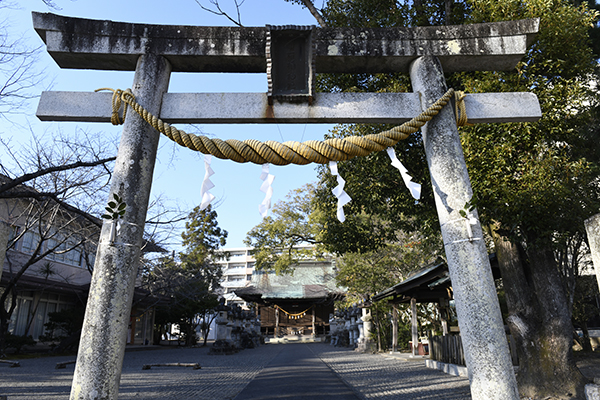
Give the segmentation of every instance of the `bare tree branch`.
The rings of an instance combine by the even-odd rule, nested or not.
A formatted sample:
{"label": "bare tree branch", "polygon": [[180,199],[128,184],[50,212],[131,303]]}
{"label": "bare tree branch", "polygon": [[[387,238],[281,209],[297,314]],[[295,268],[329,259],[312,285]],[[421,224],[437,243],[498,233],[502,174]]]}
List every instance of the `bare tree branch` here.
{"label": "bare tree branch", "polygon": [[321,14],[316,8],[311,0],[301,0],[304,5],[311,13],[321,27],[327,27],[327,24],[323,18]]}
{"label": "bare tree branch", "polygon": [[233,0],[236,10],[237,18],[235,19],[222,9],[220,3],[219,5],[219,0],[207,0],[217,9],[212,9],[207,7],[202,4],[200,0],[196,0],[196,2],[203,10],[211,13],[216,15],[223,16],[230,20],[233,23],[238,26],[242,27],[241,18],[240,8],[242,4],[243,4],[245,0]]}
{"label": "bare tree branch", "polygon": [[[25,174],[18,178],[12,179],[10,182],[0,185],[0,198],[5,197],[4,193],[13,188],[19,185],[44,175],[54,173],[54,172],[65,171],[72,169],[84,167],[94,167],[100,165],[104,165],[112,161],[116,160],[116,157],[111,157],[88,162],[80,161],[73,163],[64,165],[54,166],[42,169],[32,173]],[[8,196],[13,198],[16,196]]]}
{"label": "bare tree branch", "polygon": [[[45,72],[37,70],[36,64],[41,52],[41,47],[35,48],[30,47],[22,35],[11,33],[18,30],[12,28],[10,22],[7,18],[0,21],[0,117],[10,120],[9,115],[22,112],[30,99],[37,98],[38,92],[35,88],[45,79]],[[14,5],[4,2],[0,2],[0,9],[10,9]]]}

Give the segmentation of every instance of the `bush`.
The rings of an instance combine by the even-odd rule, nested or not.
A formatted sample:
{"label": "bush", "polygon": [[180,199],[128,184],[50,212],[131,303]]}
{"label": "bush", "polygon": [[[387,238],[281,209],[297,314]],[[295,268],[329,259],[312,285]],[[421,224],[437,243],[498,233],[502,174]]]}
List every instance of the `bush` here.
{"label": "bush", "polygon": [[15,348],[15,354],[19,354],[24,346],[32,346],[36,344],[36,342],[31,335],[27,336],[23,335],[23,336],[13,334],[9,332],[6,336],[6,348]]}

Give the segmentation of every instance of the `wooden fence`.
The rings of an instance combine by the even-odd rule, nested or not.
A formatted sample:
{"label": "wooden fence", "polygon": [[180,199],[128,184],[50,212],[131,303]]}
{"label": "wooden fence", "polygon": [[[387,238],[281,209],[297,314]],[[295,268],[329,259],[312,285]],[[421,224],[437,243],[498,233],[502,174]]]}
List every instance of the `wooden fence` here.
{"label": "wooden fence", "polygon": [[[429,349],[430,359],[442,362],[466,366],[462,341],[460,335],[447,335],[445,336],[433,336],[429,337]],[[516,345],[510,334],[507,338],[509,345],[513,365],[518,365],[518,360],[516,352]]]}
{"label": "wooden fence", "polygon": [[431,359],[437,361],[465,366],[464,352],[460,335],[447,335],[445,336],[433,336],[429,337],[429,354]]}

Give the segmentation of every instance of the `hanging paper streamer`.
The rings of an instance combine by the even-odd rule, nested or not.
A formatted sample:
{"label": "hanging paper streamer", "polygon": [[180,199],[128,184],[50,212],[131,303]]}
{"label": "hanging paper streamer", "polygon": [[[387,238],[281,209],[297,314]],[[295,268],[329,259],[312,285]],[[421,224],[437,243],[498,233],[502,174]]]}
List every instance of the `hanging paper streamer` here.
{"label": "hanging paper streamer", "polygon": [[397,159],[395,151],[392,147],[388,147],[387,152],[391,160],[391,164],[400,171],[401,176],[403,179],[406,186],[410,191],[412,196],[417,200],[421,199],[420,198],[421,192],[421,185],[415,182],[412,182],[412,179],[407,170],[399,160]]}
{"label": "hanging paper streamer", "polygon": [[345,217],[343,207],[345,205],[351,201],[351,199],[347,193],[343,190],[345,185],[345,180],[339,175],[336,161],[330,161],[329,164],[330,170],[333,175],[337,177],[338,186],[335,187],[331,192],[336,196],[338,200],[337,213],[337,217],[339,221],[343,223],[345,221]]}
{"label": "hanging paper streamer", "polygon": [[260,178],[263,182],[260,188],[261,191],[265,193],[265,198],[259,206],[259,212],[263,218],[267,216],[269,210],[271,205],[271,198],[273,193],[272,184],[275,178],[274,175],[269,174],[269,164],[267,163],[262,165],[262,172]]}
{"label": "hanging paper streamer", "polygon": [[475,225],[479,222],[478,221],[475,217],[470,211],[466,216],[466,224],[469,240],[473,240],[474,239],[472,230],[471,225]]}
{"label": "hanging paper streamer", "polygon": [[204,158],[205,170],[205,174],[203,182],[201,188],[201,195],[202,199],[200,209],[203,210],[214,200],[215,196],[208,192],[215,186],[210,179],[210,178],[214,173],[210,165],[212,160],[212,155],[205,155]]}

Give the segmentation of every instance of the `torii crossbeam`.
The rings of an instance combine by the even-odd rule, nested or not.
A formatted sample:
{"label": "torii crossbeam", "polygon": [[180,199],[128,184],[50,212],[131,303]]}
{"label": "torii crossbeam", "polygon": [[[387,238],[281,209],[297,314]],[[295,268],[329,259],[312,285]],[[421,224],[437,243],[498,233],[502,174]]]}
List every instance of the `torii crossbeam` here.
{"label": "torii crossbeam", "polygon": [[[239,28],[149,25],[71,18],[50,14],[33,13],[34,27],[46,44],[48,51],[61,68],[136,70],[132,90],[141,106],[169,122],[236,123],[302,122],[401,123],[415,116],[439,98],[447,90],[443,72],[486,70],[511,70],[526,52],[538,30],[539,21],[531,20],[457,26],[406,28],[343,28],[287,27]],[[457,308],[473,399],[519,399],[517,388],[481,228],[475,210],[469,221],[458,214],[473,195],[452,110],[446,107],[422,129],[424,142]],[[133,113],[127,113],[111,187],[128,205],[122,226],[115,240],[110,240],[110,223],[103,224],[70,399],[117,399],[129,316],[159,134]],[[265,94],[169,94],[167,90],[171,71],[200,72],[268,72],[269,91]],[[413,94],[324,94],[314,92],[314,75],[318,72],[371,73],[386,72],[410,72]],[[529,93],[471,94],[466,100],[469,123],[533,121],[542,116],[537,98]],[[108,121],[110,114],[109,93],[43,92],[37,114],[40,119],[50,121]]]}

